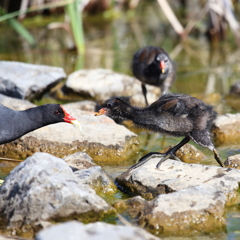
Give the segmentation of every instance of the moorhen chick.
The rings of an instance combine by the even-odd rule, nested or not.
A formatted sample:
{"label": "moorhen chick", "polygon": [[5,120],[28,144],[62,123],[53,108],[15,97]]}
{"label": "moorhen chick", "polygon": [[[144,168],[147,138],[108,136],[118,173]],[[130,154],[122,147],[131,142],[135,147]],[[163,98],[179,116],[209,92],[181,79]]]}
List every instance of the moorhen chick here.
{"label": "moorhen chick", "polygon": [[184,136],[183,140],[165,153],[153,152],[149,153],[141,158],[138,163],[131,168],[135,168],[141,165],[153,157],[162,157],[156,167],[159,168],[162,162],[171,157],[176,160],[181,161],[175,155],[176,151],[191,140],[200,145],[209,148],[214,154],[214,156],[219,165],[223,167],[223,165],[210,137],[210,129],[215,118],[216,118],[217,114],[213,109],[213,107],[206,104],[202,101],[189,95],[179,94],[165,94],[149,106],[144,108],[134,107],[129,104],[120,98],[116,98],[110,101],[101,109],[94,115],[100,115],[104,114],[112,118],[119,118],[125,120],[132,120],[135,125],[154,131],[178,137],[180,136]]}
{"label": "moorhen chick", "polygon": [[57,104],[47,104],[32,108],[22,111],[16,111],[8,108],[0,104],[0,144],[8,143],[19,138],[27,133],[42,127],[48,125],[60,122],[65,122],[74,124],[80,127],[80,125],[78,121],[68,113],[65,110],[61,105]]}
{"label": "moorhen chick", "polygon": [[175,71],[173,63],[164,49],[152,46],[148,46],[139,50],[134,54],[132,62],[132,70],[133,74],[136,78],[142,82],[142,92],[144,96],[147,107],[148,105],[147,94],[147,90],[145,84],[156,86],[161,88],[161,95],[168,93],[170,87],[173,83],[175,79]]}

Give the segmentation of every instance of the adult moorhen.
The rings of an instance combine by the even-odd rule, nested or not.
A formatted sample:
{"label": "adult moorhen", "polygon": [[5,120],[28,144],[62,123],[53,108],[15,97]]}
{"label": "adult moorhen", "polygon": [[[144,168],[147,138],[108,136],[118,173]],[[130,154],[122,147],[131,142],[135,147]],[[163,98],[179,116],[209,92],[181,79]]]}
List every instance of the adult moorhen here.
{"label": "adult moorhen", "polygon": [[176,151],[191,140],[200,145],[209,148],[214,154],[214,156],[219,165],[223,167],[223,165],[210,137],[210,129],[215,118],[216,118],[217,114],[213,109],[213,107],[206,104],[202,101],[196,98],[182,94],[165,94],[149,106],[144,108],[133,107],[129,104],[120,98],[116,98],[110,101],[101,109],[94,115],[100,115],[104,114],[112,118],[119,118],[125,120],[132,120],[135,125],[157,132],[175,136],[184,136],[184,139],[178,144],[163,154],[156,152],[149,153],[140,159],[138,164],[135,165],[131,168],[135,168],[141,165],[153,157],[162,157],[156,167],[159,168],[162,162],[172,156],[175,160],[181,161],[175,155]]}
{"label": "adult moorhen", "polygon": [[161,87],[161,95],[168,93],[169,89],[173,83],[175,79],[175,71],[173,63],[164,49],[152,46],[148,46],[139,50],[134,54],[132,62],[132,71],[135,77],[142,82],[142,90],[145,100],[147,107],[148,105],[147,94],[147,90],[145,84],[149,84],[155,86]]}
{"label": "adult moorhen", "polygon": [[57,104],[47,104],[32,108],[22,111],[16,111],[8,108],[0,104],[0,144],[8,143],[19,138],[27,133],[44,126],[60,122],[65,122],[75,124],[81,127],[78,121],[68,113],[65,110],[61,105]]}

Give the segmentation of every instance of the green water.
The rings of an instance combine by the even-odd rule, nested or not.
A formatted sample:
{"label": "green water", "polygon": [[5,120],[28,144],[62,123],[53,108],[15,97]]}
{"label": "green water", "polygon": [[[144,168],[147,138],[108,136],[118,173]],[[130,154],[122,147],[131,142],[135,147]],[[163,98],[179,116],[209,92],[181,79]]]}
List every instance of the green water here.
{"label": "green water", "polygon": [[[171,90],[177,92],[196,96],[213,105],[219,114],[239,112],[238,108],[226,103],[224,97],[229,91],[231,84],[240,79],[240,50],[236,45],[233,37],[230,33],[226,40],[213,47],[209,43],[204,34],[205,22],[198,23],[197,28],[193,30],[187,41],[183,43],[173,30],[156,2],[148,1],[144,4],[140,4],[136,11],[111,11],[101,16],[87,17],[83,18],[86,47],[86,53],[82,56],[78,56],[75,50],[68,50],[69,36],[65,30],[59,29],[46,30],[45,26],[51,22],[64,22],[63,16],[57,16],[45,17],[39,16],[27,19],[23,22],[34,36],[38,43],[37,47],[32,48],[5,23],[0,23],[0,60],[8,60],[62,67],[68,75],[76,70],[83,68],[109,68],[121,73],[132,75],[130,65],[133,53],[142,46],[148,45],[161,46],[167,51],[175,62],[177,69],[177,80]],[[165,142],[161,134],[151,134],[143,131],[138,134],[142,147],[139,152],[135,153],[133,158],[120,166],[103,166],[104,170],[113,178],[124,171],[143,155],[151,151],[157,151],[169,145],[173,145],[179,142],[180,138],[166,137]],[[226,211],[228,233],[210,236],[201,236],[188,239],[240,239],[240,206],[233,206]],[[224,162],[228,156],[240,153],[239,144],[216,146]],[[2,161],[0,165],[0,175],[4,178],[17,163]],[[190,3],[189,9],[183,11],[175,1],[174,9],[178,17],[182,16],[184,12],[189,16],[193,15],[196,10]],[[210,150],[191,143],[204,153],[207,157],[204,163],[217,165]],[[58,102],[51,94],[46,94],[39,103]],[[189,19],[180,17],[182,24],[186,24]],[[126,196],[118,192],[115,197],[120,199]],[[170,238],[176,240],[181,238]],[[110,202],[115,201],[111,198]]]}

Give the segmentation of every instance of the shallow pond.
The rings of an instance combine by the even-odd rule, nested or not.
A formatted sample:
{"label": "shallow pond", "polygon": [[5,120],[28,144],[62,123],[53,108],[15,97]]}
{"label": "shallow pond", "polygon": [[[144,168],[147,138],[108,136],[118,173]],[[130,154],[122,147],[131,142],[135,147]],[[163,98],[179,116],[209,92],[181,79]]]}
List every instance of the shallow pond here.
{"label": "shallow pond", "polygon": [[[71,40],[62,28],[48,30],[44,27],[52,21],[57,22],[64,21],[63,16],[44,17],[40,16],[23,20],[25,24],[39,43],[36,48],[32,48],[6,24],[0,24],[0,59],[63,67],[67,74],[82,68],[109,68],[122,73],[132,75],[130,65],[133,53],[139,48],[145,45],[152,45],[164,47],[175,62],[177,69],[177,80],[172,88],[172,92],[186,93],[198,97],[215,106],[216,111],[220,114],[238,112],[240,107],[225,100],[225,96],[228,94],[231,84],[240,79],[240,49],[236,47],[233,37],[230,33],[227,40],[218,44],[214,47],[210,45],[204,34],[205,23],[200,21],[186,42],[181,42],[170,25],[156,2],[150,1],[144,4],[140,4],[136,11],[129,11],[125,12],[119,11],[108,11],[104,16],[84,17],[84,26],[86,50],[84,56],[77,56],[76,50],[68,50]],[[143,155],[150,151],[158,151],[167,146],[177,144],[180,139],[168,136],[164,139],[162,135],[142,131],[138,132],[142,148],[139,152],[135,153],[129,161],[118,166],[102,166],[107,173],[113,178],[124,171]],[[240,239],[240,206],[233,206],[226,211],[228,233],[222,233],[218,235],[196,237],[195,239]],[[216,146],[224,162],[228,156],[240,153],[239,143],[232,145]],[[184,13],[174,1],[174,9],[179,17],[187,16],[187,18],[181,18],[183,24],[200,9],[190,3]],[[0,161],[0,176],[5,177],[8,173],[19,162]],[[210,151],[191,142],[207,156],[203,163],[217,165]],[[60,101],[47,93],[43,99],[34,103],[40,104]],[[119,192],[115,197],[119,199],[125,196]],[[167,237],[167,239],[187,239],[185,238]]]}

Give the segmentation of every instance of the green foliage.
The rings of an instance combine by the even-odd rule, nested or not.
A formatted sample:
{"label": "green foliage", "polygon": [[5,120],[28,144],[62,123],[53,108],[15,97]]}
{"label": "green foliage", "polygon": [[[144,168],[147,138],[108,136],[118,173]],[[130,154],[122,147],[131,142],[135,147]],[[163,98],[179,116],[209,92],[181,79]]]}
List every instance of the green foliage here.
{"label": "green foliage", "polygon": [[5,21],[7,21],[12,28],[20,35],[29,42],[30,45],[32,46],[36,45],[35,39],[33,37],[30,33],[18,20],[14,19],[14,17],[16,17],[24,13],[32,12],[38,10],[42,10],[48,8],[55,8],[61,6],[65,6],[66,13],[68,14],[70,21],[72,29],[73,36],[75,41],[75,44],[79,54],[84,54],[85,48],[84,41],[84,37],[82,23],[82,13],[80,9],[79,10],[79,5],[81,0],[70,0],[66,1],[61,1],[56,3],[44,4],[37,8],[31,7],[23,11],[17,11],[10,13],[5,13],[4,9],[0,8],[0,22]]}

